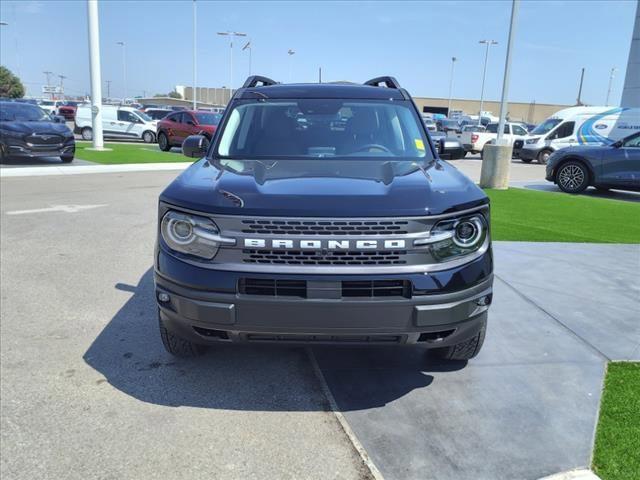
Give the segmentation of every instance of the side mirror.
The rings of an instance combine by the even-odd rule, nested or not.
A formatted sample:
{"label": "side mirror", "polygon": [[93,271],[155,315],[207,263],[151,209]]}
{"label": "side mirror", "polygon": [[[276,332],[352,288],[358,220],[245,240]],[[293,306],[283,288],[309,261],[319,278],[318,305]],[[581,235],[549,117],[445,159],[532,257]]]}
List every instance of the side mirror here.
{"label": "side mirror", "polygon": [[621,148],[623,145],[622,139],[612,144],[612,147],[615,148]]}
{"label": "side mirror", "polygon": [[64,116],[56,115],[52,115],[52,118],[55,123],[63,123],[63,125],[66,121],[66,120]]}
{"label": "side mirror", "polygon": [[209,142],[207,138],[203,135],[192,135],[187,137],[184,141],[182,145],[182,151],[185,156],[191,158],[201,158],[206,155],[209,146]]}

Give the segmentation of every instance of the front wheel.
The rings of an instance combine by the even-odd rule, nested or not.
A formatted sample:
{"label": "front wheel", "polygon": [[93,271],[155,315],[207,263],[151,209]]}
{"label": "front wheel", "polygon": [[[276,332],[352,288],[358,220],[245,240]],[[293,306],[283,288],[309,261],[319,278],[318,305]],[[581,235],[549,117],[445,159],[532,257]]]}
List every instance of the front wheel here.
{"label": "front wheel", "polygon": [[74,155],[72,154],[70,155],[64,155],[60,157],[62,162],[65,163],[70,163],[73,161],[74,157]]}
{"label": "front wheel", "polygon": [[153,132],[149,131],[145,131],[142,136],[143,141],[146,143],[153,143],[155,140],[155,135]]}
{"label": "front wheel", "polygon": [[175,356],[180,357],[187,358],[199,356],[205,353],[206,347],[192,342],[177,335],[170,330],[166,328],[159,312],[158,313],[159,326],[161,339],[164,347],[167,352]]}
{"label": "front wheel", "polygon": [[537,160],[539,164],[546,165],[547,162],[552,153],[552,151],[547,149],[540,151],[537,157]]}
{"label": "front wheel", "polygon": [[171,146],[168,139],[167,135],[163,132],[162,132],[158,134],[158,142],[160,150],[164,151],[166,152],[171,150]]}
{"label": "front wheel", "polygon": [[485,337],[487,324],[486,319],[484,319],[480,329],[474,337],[454,345],[447,347],[438,348],[430,350],[434,355],[445,360],[468,360],[474,358],[480,351],[483,345]]}
{"label": "front wheel", "polygon": [[93,133],[91,128],[89,127],[84,127],[81,131],[81,135],[83,139],[89,141],[93,139]]}
{"label": "front wheel", "polygon": [[524,163],[528,164],[532,162],[532,159],[528,158],[527,159],[523,158],[520,158],[520,160]]}
{"label": "front wheel", "polygon": [[561,190],[567,193],[576,194],[582,192],[587,188],[589,181],[589,173],[583,162],[574,161],[570,161],[563,164],[558,168],[556,175],[556,183]]}

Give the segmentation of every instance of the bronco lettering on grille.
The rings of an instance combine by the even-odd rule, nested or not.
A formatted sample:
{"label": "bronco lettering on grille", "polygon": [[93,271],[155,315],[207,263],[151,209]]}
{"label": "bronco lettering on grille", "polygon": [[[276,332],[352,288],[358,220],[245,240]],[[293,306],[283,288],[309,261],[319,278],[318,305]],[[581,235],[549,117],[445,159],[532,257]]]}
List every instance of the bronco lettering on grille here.
{"label": "bronco lettering on grille", "polygon": [[405,240],[401,239],[387,240],[357,240],[353,241],[349,240],[299,240],[277,239],[268,240],[256,238],[244,238],[244,247],[254,248],[286,249],[291,250],[295,249],[302,250],[354,250],[397,249],[401,249],[405,248]]}

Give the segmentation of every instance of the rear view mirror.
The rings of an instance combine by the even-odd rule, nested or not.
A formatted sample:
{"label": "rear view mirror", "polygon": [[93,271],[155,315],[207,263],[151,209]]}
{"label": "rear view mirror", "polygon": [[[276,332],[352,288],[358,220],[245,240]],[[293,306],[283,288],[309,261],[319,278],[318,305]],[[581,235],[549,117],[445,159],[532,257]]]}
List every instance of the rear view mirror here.
{"label": "rear view mirror", "polygon": [[185,139],[182,145],[182,151],[185,156],[191,158],[201,158],[206,155],[209,146],[209,142],[207,138],[203,135],[191,135]]}

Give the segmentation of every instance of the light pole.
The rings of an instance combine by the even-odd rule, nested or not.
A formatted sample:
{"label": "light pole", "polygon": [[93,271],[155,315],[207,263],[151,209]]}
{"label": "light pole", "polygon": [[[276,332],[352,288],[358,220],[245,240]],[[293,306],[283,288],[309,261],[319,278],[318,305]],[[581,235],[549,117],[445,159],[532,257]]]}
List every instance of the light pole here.
{"label": "light pole", "polygon": [[287,53],[288,53],[289,57],[289,83],[291,83],[292,77],[292,69],[293,55],[297,52],[293,51],[295,50],[289,49]]}
{"label": "light pole", "polygon": [[614,74],[617,69],[616,67],[612,67],[610,73],[609,81],[606,99],[605,104],[605,106],[608,106],[609,104],[610,95],[612,87],[612,83],[614,78]]}
{"label": "light pole", "polygon": [[449,92],[449,96],[448,107],[447,116],[450,117],[452,98],[452,90],[454,74],[454,66],[457,59],[456,57],[452,57],[451,60],[452,61],[451,66],[450,79]]}
{"label": "light pole", "polygon": [[58,76],[60,79],[60,85],[61,95],[65,96],[64,95],[64,91],[63,82],[67,77],[63,75],[58,75]]}
{"label": "light pole", "polygon": [[197,56],[196,52],[197,44],[197,30],[196,11],[197,9],[196,4],[196,0],[193,0],[193,88],[192,86],[193,94],[193,109],[196,110],[197,106]]}
{"label": "light pole", "polygon": [[101,75],[100,60],[99,31],[98,5],[96,0],[87,0],[88,28],[90,63],[91,93],[92,131],[93,149],[104,150],[103,138],[102,115]]}
{"label": "light pole", "polygon": [[486,74],[488,60],[489,50],[490,46],[499,44],[498,42],[493,40],[482,40],[478,43],[486,45],[486,50],[483,71],[480,104],[480,109],[479,116],[478,125],[480,125],[482,116],[483,106],[484,90]]}
{"label": "light pole", "polygon": [[252,69],[252,52],[251,41],[248,41],[244,46],[241,51],[248,50],[249,54],[249,76],[251,75]]}
{"label": "light pole", "polygon": [[122,47],[123,74],[123,86],[124,84],[123,91],[124,92],[123,99],[123,104],[126,104],[127,92],[127,86],[126,63],[126,44],[124,41],[120,41],[116,43]]}
{"label": "light pole", "polygon": [[[54,73],[50,71],[44,71],[43,74],[45,74],[46,77],[47,87],[50,87],[50,76]],[[50,97],[53,101],[53,93],[49,91]]]}
{"label": "light pole", "polygon": [[217,32],[217,35],[224,36],[228,36],[230,40],[230,93],[232,97],[233,91],[233,39],[235,36],[242,37],[246,37],[247,35],[246,33],[228,31],[224,32]]}

